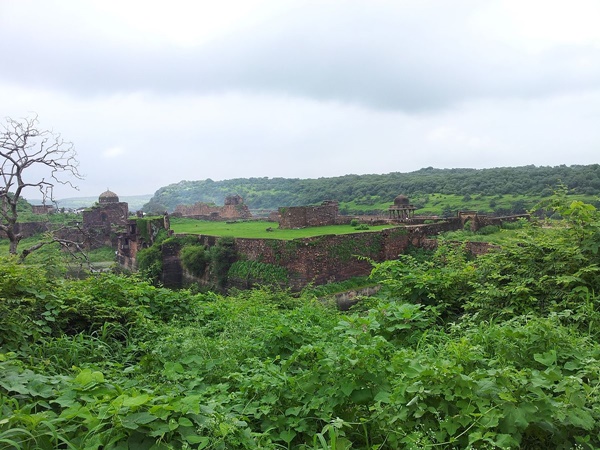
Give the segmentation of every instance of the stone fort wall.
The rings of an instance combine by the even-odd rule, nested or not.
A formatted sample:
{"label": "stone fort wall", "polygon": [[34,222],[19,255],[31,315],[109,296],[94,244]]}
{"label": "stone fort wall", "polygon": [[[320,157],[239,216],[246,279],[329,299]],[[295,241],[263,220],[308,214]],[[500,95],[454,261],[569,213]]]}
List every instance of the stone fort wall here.
{"label": "stone fort wall", "polygon": [[[444,231],[448,231],[462,226],[457,218],[449,221],[432,224],[401,227],[372,232],[365,232],[342,235],[326,235],[308,238],[290,240],[235,238],[234,245],[240,259],[272,264],[285,268],[289,275],[289,288],[299,290],[311,282],[317,285],[345,280],[357,276],[365,276],[370,274],[372,267],[369,261],[363,258],[357,258],[357,254],[377,262],[395,259],[411,245],[419,247],[426,241],[428,236]],[[179,249],[171,246],[167,249],[163,249],[163,284],[167,287],[179,287],[187,281],[198,282],[199,280],[187,277],[178,255]],[[219,239],[213,236],[195,235],[199,242],[208,247],[215,246]]]}
{"label": "stone fort wall", "polygon": [[[255,261],[285,268],[289,276],[287,287],[298,291],[311,282],[317,285],[341,281],[357,276],[365,276],[370,274],[372,267],[369,260],[379,262],[395,259],[406,251],[409,246],[434,249],[438,242],[428,237],[443,232],[462,229],[466,221],[473,217],[459,216],[440,222],[429,224],[410,225],[373,232],[364,232],[341,235],[325,235],[309,238],[289,240],[234,238],[234,246],[240,260]],[[183,269],[179,255],[180,249],[177,244],[162,247],[163,261],[162,283],[167,287],[177,288],[187,283],[211,283],[207,274],[201,279],[194,278]],[[466,243],[467,250],[476,255],[485,253],[495,247],[486,243]],[[214,236],[192,235],[201,244],[207,247],[211,247],[217,244],[220,238]],[[505,218],[481,219],[479,225],[497,224],[507,220],[515,220],[523,216],[512,216]],[[129,258],[136,258],[132,253]]]}
{"label": "stone fort wall", "polygon": [[231,219],[231,220],[252,218],[252,216],[246,204],[244,204],[217,206],[205,203],[199,202],[191,206],[185,205],[178,205],[174,211],[174,215],[179,215],[183,217],[187,217],[205,220],[224,220]]}
{"label": "stone fort wall", "polygon": [[326,201],[322,205],[316,206],[307,206],[287,207],[279,208],[279,227],[283,229],[289,229],[319,226],[333,225],[338,224],[339,215],[338,202]]}

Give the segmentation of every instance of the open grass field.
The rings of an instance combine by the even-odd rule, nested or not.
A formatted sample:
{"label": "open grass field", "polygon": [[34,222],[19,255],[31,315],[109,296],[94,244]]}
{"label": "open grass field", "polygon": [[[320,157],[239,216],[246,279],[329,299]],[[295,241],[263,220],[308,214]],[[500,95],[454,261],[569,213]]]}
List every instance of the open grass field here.
{"label": "open grass field", "polygon": [[[517,205],[525,209],[530,209],[544,198],[540,196],[508,194],[492,196],[476,195],[467,196],[452,194],[419,194],[409,197],[412,204],[417,205],[416,215],[442,215],[445,211],[472,210],[491,213],[498,209],[511,210]],[[353,201],[340,203],[340,209],[357,213],[375,211],[381,211],[383,215],[393,202],[372,202],[364,203]],[[572,200],[578,200],[592,204],[598,200],[597,196],[578,194],[571,194],[567,197]]]}
{"label": "open grass field", "polygon": [[[171,218],[171,228],[175,233],[188,234],[200,234],[223,237],[252,238],[264,238],[287,240],[334,234],[338,235],[365,232],[376,231],[394,227],[389,225],[381,226],[373,226],[365,231],[357,231],[350,225],[341,225],[305,228],[301,229],[279,229],[276,223],[264,221],[251,221],[231,223],[221,222],[204,221],[184,218]],[[274,231],[265,231],[270,227]]]}

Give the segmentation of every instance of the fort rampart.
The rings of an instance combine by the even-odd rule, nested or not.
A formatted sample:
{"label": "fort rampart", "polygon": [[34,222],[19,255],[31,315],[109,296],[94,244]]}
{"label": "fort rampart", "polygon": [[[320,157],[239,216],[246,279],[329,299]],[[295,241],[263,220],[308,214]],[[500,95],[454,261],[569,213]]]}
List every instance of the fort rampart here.
{"label": "fort rampart", "polygon": [[[411,225],[372,232],[364,232],[340,235],[325,235],[314,237],[290,240],[234,238],[234,246],[239,260],[254,261],[284,268],[288,274],[287,286],[297,291],[311,282],[317,285],[345,280],[357,276],[364,276],[369,274],[372,268],[371,261],[379,262],[395,259],[410,246],[430,248],[434,248],[437,242],[429,237],[447,231],[459,229],[462,225],[460,218],[452,218],[446,221],[431,224]],[[168,287],[177,287],[193,282],[208,282],[206,277],[200,280],[192,277],[183,269],[179,256],[179,248],[171,245],[163,250],[163,284]],[[217,244],[220,238],[203,235],[195,235],[199,243],[207,247],[211,247]],[[488,247],[487,243],[475,243],[468,249],[476,254],[486,253]]]}
{"label": "fort rampart", "polygon": [[279,209],[279,227],[285,229],[289,229],[309,227],[333,225],[338,224],[338,203],[328,201],[318,206],[307,206],[285,207]]}

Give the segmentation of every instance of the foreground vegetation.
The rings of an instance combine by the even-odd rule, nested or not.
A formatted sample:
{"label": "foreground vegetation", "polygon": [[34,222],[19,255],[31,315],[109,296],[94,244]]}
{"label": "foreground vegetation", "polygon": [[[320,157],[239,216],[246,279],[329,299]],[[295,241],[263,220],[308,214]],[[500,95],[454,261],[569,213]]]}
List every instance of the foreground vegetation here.
{"label": "foreground vegetation", "polygon": [[219,295],[166,290],[136,278],[105,274],[81,281],[48,277],[42,267],[26,267],[6,258],[0,266],[0,448],[47,449],[204,449],[259,448],[276,449],[571,448],[592,449],[600,446],[600,215],[592,206],[577,202],[566,204],[559,197],[546,205],[560,213],[568,226],[542,230],[535,224],[522,226],[520,241],[472,261],[457,245],[443,246],[426,258],[418,252],[374,266],[371,280],[383,286],[376,297],[363,299],[356,310],[344,315],[316,300],[308,291],[298,298],[270,288]]}

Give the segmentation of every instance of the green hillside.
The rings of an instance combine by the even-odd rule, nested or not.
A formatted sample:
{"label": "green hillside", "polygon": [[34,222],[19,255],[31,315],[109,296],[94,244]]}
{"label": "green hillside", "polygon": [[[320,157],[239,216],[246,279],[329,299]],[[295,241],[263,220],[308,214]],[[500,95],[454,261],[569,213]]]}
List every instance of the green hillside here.
{"label": "green hillside", "polygon": [[[338,200],[343,213],[371,212],[385,209],[399,193],[408,195],[413,203],[424,212],[439,213],[457,206],[499,213],[518,212],[533,204],[541,198],[549,196],[558,184],[564,184],[574,193],[592,201],[600,192],[600,164],[587,165],[544,167],[529,166],[485,169],[445,169],[425,168],[414,172],[364,175],[348,175],[337,177],[310,179],[262,178],[242,178],[219,181],[210,180],[184,181],[160,188],[143,208],[148,212],[172,211],[177,205],[204,202],[222,205],[227,195],[240,194],[251,209],[275,209],[279,207],[317,204],[327,199]],[[433,194],[447,196],[443,202],[430,198]]]}

